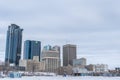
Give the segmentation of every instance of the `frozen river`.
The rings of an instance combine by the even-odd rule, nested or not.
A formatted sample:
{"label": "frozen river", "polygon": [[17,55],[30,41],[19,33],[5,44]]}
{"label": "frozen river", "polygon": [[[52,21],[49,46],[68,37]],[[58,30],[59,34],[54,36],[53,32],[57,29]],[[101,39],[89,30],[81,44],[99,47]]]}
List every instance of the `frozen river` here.
{"label": "frozen river", "polygon": [[66,77],[58,76],[54,77],[56,76],[52,77],[48,77],[42,76],[40,77],[29,77],[15,78],[0,78],[0,80],[120,80],[120,77]]}

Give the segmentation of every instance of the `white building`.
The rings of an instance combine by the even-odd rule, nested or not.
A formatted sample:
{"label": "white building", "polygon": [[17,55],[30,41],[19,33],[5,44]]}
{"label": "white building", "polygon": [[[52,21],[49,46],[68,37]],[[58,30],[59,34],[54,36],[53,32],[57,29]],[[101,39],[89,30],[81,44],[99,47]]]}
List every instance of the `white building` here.
{"label": "white building", "polygon": [[108,65],[106,64],[95,64],[97,65],[93,65],[93,71],[96,72],[108,72]]}
{"label": "white building", "polygon": [[56,46],[52,48],[53,47],[49,48],[49,46],[45,46],[42,52],[41,57],[42,61],[46,62],[45,63],[45,71],[48,72],[56,72],[57,70],[60,66],[60,49],[57,45],[57,48]]}

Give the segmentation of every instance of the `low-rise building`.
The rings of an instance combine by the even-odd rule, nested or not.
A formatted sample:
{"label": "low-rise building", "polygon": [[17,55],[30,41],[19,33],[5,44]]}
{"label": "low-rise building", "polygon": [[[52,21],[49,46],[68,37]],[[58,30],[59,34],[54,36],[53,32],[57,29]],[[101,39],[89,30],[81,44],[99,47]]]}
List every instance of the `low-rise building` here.
{"label": "low-rise building", "polygon": [[39,59],[35,58],[32,58],[37,60],[20,60],[19,62],[19,66],[24,67],[25,67],[25,71],[34,72],[45,71],[45,65],[44,61],[39,62]]}
{"label": "low-rise building", "polygon": [[101,73],[108,72],[108,65],[106,64],[95,64],[97,65],[93,65],[93,71],[96,72]]}
{"label": "low-rise building", "polygon": [[87,65],[85,68],[89,71],[93,71],[95,73],[101,73],[108,72],[108,65],[106,64],[89,64],[91,65]]}
{"label": "low-rise building", "polygon": [[82,66],[80,65],[86,66],[86,59],[85,58],[82,58],[78,59],[73,59],[73,66]]}
{"label": "low-rise building", "polygon": [[84,65],[80,65],[82,66],[74,66],[73,69],[73,75],[78,76],[92,76],[93,71],[88,71],[87,68],[86,69]]}
{"label": "low-rise building", "polygon": [[70,65],[66,66],[65,66],[57,68],[57,74],[62,75],[66,74],[67,75],[73,75],[73,69],[72,71],[73,67]]}

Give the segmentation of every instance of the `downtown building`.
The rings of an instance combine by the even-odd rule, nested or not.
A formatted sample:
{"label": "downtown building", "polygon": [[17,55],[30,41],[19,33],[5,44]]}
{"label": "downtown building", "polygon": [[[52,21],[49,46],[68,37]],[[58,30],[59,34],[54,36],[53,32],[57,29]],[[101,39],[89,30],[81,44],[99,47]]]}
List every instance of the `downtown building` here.
{"label": "downtown building", "polygon": [[63,66],[68,66],[69,65],[73,66],[73,59],[76,59],[76,45],[68,44],[67,44],[63,46]]}
{"label": "downtown building", "polygon": [[39,57],[39,61],[40,61],[40,57],[41,47],[41,42],[39,41],[30,40],[26,40],[24,43],[24,55],[23,59],[27,60],[30,59],[32,60],[34,56],[38,56]]}
{"label": "downtown building", "polygon": [[39,56],[33,56],[33,59],[24,59],[19,61],[19,65],[20,67],[24,67],[25,69],[25,71],[32,72],[41,72],[45,71],[45,65],[44,61],[39,61]]}
{"label": "downtown building", "polygon": [[73,66],[84,66],[85,68],[86,64],[86,61],[87,63],[86,58],[81,58],[79,59],[73,59]]}
{"label": "downtown building", "polygon": [[45,72],[56,72],[57,70],[60,66],[60,47],[58,46],[51,47],[50,45],[46,45],[48,46],[44,46],[41,57],[42,60],[45,64]]}
{"label": "downtown building", "polygon": [[22,38],[22,33],[23,29],[21,29],[18,25],[14,24],[11,24],[8,28],[7,32],[6,45],[5,61],[5,63],[7,63],[17,65],[19,64],[19,61],[21,57],[21,52]]}
{"label": "downtown building", "polygon": [[100,73],[108,72],[108,65],[106,64],[94,64],[93,67],[93,72]]}
{"label": "downtown building", "polygon": [[45,65],[43,61],[40,61],[41,46],[41,42],[40,41],[32,40],[28,40],[24,41],[24,49],[23,60],[20,60],[19,63],[20,68],[21,67],[25,67],[25,71],[32,72],[36,72],[45,71]]}
{"label": "downtown building", "polygon": [[59,68],[61,65],[61,56],[60,52],[61,54],[60,47],[61,46],[56,46],[58,45],[54,46],[53,45],[53,50],[58,51],[58,56],[59,60],[58,64],[59,62]]}

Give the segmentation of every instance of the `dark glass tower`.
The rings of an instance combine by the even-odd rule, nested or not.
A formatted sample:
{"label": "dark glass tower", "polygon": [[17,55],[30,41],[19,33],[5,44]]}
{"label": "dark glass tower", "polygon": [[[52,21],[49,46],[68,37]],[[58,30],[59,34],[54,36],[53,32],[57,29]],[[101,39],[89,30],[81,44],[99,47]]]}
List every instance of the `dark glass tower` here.
{"label": "dark glass tower", "polygon": [[8,63],[12,63],[16,65],[20,64],[19,63],[19,61],[21,57],[21,52],[22,38],[22,33],[23,29],[21,29],[18,25],[14,24],[12,24],[8,27],[7,34],[6,43],[6,47],[5,62]]}
{"label": "dark glass tower", "polygon": [[41,42],[40,41],[36,41],[26,40],[24,43],[24,59],[33,59],[33,56],[39,56],[39,60],[40,62],[40,58],[41,46]]}

